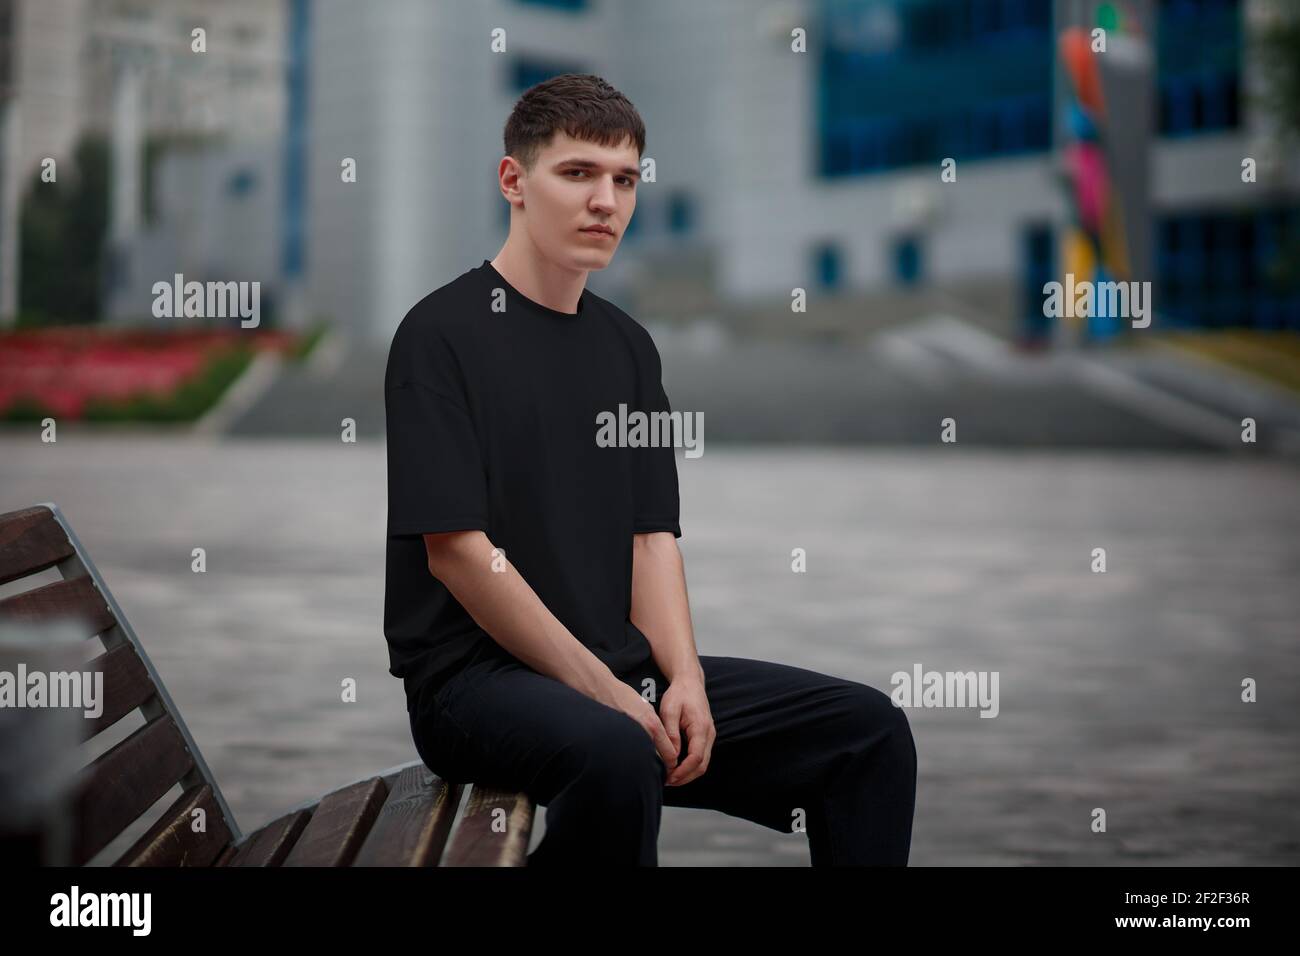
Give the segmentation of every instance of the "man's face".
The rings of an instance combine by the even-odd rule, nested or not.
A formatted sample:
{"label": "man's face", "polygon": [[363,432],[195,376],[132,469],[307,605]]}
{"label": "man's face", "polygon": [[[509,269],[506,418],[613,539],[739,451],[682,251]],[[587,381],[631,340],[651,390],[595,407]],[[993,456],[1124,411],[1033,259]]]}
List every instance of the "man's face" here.
{"label": "man's face", "polygon": [[[617,147],[606,147],[556,131],[550,144],[542,149],[533,170],[521,177],[525,226],[533,244],[552,262],[576,270],[606,269],[634,212],[640,160],[635,146],[629,139]],[[613,234],[600,234],[584,230],[596,225],[609,227]]]}

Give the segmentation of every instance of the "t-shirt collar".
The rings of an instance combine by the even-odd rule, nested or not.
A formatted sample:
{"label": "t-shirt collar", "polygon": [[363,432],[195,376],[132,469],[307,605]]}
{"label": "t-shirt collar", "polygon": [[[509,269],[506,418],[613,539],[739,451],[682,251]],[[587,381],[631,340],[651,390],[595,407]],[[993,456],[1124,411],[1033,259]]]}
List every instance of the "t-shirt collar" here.
{"label": "t-shirt collar", "polygon": [[516,304],[526,309],[548,317],[571,321],[580,317],[585,313],[586,307],[587,292],[584,288],[577,305],[578,312],[574,313],[568,313],[546,307],[526,296],[513,287],[492,265],[490,260],[484,259],[482,266],[489,278],[494,282],[498,282],[504,287],[507,298]]}

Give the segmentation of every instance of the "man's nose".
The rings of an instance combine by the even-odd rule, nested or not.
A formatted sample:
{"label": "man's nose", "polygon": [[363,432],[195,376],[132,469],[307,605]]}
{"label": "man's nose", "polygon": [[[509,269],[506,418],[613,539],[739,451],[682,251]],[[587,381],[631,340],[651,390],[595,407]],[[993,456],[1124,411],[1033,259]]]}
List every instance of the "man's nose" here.
{"label": "man's nose", "polygon": [[591,200],[593,207],[612,213],[616,209],[614,187],[612,181],[602,178],[596,183]]}

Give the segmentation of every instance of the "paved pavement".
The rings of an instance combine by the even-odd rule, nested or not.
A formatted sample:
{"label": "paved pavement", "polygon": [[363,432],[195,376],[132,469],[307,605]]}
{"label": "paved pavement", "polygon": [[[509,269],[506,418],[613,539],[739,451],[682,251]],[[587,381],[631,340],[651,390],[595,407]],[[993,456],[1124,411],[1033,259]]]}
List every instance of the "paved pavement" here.
{"label": "paved pavement", "polygon": [[[665,387],[675,409],[703,413],[705,443],[751,443],[933,446],[944,418],[955,419],[958,440],[968,446],[1025,449],[1066,448],[1221,451],[1251,457],[1279,454],[1300,459],[1300,401],[1298,397],[1159,348],[1026,355],[1012,350],[1003,340],[953,316],[938,314],[863,336],[827,341],[805,338],[732,338],[715,323],[683,328],[648,322],[663,357]],[[334,340],[308,368],[288,368],[218,416],[222,431],[238,436],[337,436],[343,418],[354,418],[362,435],[374,435],[384,430],[382,385],[386,350]],[[1241,420],[1248,416],[1257,422],[1257,441],[1241,443]]]}
{"label": "paved pavement", "polygon": [[[1000,714],[987,720],[968,708],[909,711],[919,751],[920,779],[912,858],[914,864],[1296,864],[1299,860],[1300,634],[1300,480],[1294,464],[1193,453],[1001,452],[950,446],[893,450],[719,445],[694,460],[679,459],[689,591],[700,652],[784,661],[889,689],[891,674],[912,669],[999,671]],[[140,635],[246,830],[349,779],[414,758],[399,683],[389,676],[381,629],[385,493],[383,443],[277,438],[197,442],[124,431],[113,437],[67,428],[53,446],[14,430],[0,437],[0,512],[52,499],[62,507]],[[666,808],[660,842],[662,864],[808,865],[806,840],[708,811]],[[1107,548],[1108,573],[1090,573],[1091,550]],[[1258,703],[1239,701],[1244,677],[1258,680]],[[356,678],[358,702],[340,702],[340,681]],[[191,572],[191,548],[206,548],[207,573]],[[807,549],[807,573],[791,573],[790,552]],[[1107,810],[1107,833],[1089,831],[1095,807]]]}

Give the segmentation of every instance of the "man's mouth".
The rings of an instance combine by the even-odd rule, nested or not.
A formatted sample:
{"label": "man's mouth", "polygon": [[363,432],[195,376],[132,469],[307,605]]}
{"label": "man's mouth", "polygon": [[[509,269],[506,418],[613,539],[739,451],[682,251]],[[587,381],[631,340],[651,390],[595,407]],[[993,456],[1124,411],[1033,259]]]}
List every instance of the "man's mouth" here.
{"label": "man's mouth", "polygon": [[613,236],[613,231],[610,227],[601,225],[596,225],[598,226],[586,227],[580,230],[584,233],[602,235],[600,234]]}

